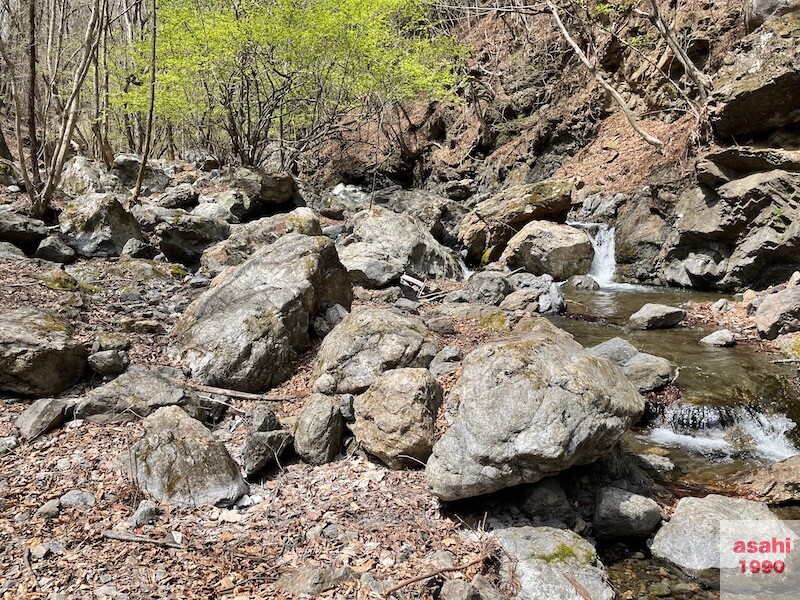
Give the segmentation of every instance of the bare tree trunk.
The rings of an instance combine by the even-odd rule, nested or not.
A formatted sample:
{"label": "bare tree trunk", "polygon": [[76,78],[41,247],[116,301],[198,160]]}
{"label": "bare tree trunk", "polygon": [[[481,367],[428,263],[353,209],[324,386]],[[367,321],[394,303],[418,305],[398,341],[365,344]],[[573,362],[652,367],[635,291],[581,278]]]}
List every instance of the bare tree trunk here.
{"label": "bare tree trunk", "polygon": [[38,160],[39,148],[36,123],[36,80],[37,76],[36,33],[36,0],[29,0],[28,7],[28,95],[28,131],[31,167],[34,186],[38,189],[41,185],[41,178],[38,166]]}
{"label": "bare tree trunk", "polygon": [[150,89],[148,115],[146,127],[146,135],[142,155],[142,159],[137,177],[135,188],[130,202],[131,206],[137,203],[141,189],[145,171],[151,148],[152,142],[156,81],[156,47],[157,23],[156,0],[153,0],[152,5],[153,14],[152,19],[151,44],[150,69]]}
{"label": "bare tree trunk", "polygon": [[592,63],[570,35],[559,15],[558,10],[551,0],[546,0],[546,4],[551,12],[562,35],[572,48],[581,61],[591,73],[594,78],[612,97],[620,107],[623,113],[633,129],[639,135],[649,144],[659,149],[664,146],[663,142],[657,138],[651,135],[641,128],[636,117],[618,91],[606,81],[596,66]]}

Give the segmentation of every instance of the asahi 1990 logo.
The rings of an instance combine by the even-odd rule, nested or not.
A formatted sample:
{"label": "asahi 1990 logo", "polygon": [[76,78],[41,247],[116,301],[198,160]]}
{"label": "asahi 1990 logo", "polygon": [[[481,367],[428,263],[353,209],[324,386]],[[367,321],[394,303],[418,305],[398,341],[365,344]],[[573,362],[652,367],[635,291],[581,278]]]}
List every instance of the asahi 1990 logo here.
{"label": "asahi 1990 logo", "polygon": [[776,519],[759,521],[724,521],[720,523],[720,584],[721,600],[741,600],[754,598],[796,599],[800,597],[800,533],[800,521],[783,521]]}

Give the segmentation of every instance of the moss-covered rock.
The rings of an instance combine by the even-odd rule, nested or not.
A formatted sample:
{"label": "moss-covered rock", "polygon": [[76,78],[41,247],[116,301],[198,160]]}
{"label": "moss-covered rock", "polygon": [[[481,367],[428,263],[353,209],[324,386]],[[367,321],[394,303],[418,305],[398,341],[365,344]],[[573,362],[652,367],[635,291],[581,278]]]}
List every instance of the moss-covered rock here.
{"label": "moss-covered rock", "polygon": [[36,308],[22,308],[0,313],[0,391],[37,396],[55,395],[78,382],[85,371],[87,352],[83,345],[73,338],[72,326],[54,313]]}

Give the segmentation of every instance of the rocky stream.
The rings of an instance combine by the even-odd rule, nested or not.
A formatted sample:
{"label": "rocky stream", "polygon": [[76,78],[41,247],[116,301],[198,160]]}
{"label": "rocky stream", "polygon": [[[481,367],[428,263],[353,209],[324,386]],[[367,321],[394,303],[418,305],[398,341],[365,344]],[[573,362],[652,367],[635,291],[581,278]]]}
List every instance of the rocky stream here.
{"label": "rocky stream", "polygon": [[[0,599],[271,598],[429,598],[445,600],[720,599],[720,528],[730,521],[753,520],[768,528],[796,515],[800,497],[800,205],[800,13],[797,2],[749,2],[747,26],[725,5],[706,3],[690,49],[714,74],[706,124],[717,137],[703,141],[690,113],[642,101],[643,125],[668,141],[657,153],[603,104],[585,72],[567,74],[557,42],[528,48],[551,67],[545,75],[521,69],[538,62],[510,52],[474,73],[491,73],[494,91],[480,120],[460,106],[428,105],[407,139],[421,148],[413,166],[384,160],[403,187],[377,169],[358,173],[367,151],[347,170],[332,159],[324,167],[336,181],[310,182],[277,169],[224,166],[206,151],[187,152],[179,162],[149,161],[139,202],[130,203],[141,159],[118,154],[109,170],[79,154],[68,160],[46,221],[33,219],[16,164],[0,162]],[[607,73],[637,71],[611,42],[600,57]],[[493,117],[504,135],[483,136]]]}

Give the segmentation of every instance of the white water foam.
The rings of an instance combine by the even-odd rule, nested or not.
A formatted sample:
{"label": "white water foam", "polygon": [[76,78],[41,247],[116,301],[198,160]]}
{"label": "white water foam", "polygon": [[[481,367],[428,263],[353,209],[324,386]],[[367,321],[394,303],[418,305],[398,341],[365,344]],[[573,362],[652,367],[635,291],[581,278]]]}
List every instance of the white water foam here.
{"label": "white water foam", "polygon": [[614,279],[616,271],[615,248],[615,228],[603,223],[587,223],[570,221],[569,225],[584,230],[587,234],[593,247],[594,255],[589,274],[600,285],[601,289],[634,290],[642,289],[641,286],[636,286],[629,284],[615,283]]}
{"label": "white water foam", "polygon": [[798,448],[787,436],[797,425],[784,414],[767,415],[749,410],[739,409],[734,412],[736,423],[726,428],[699,429],[690,433],[679,432],[666,425],[653,428],[647,436],[650,441],[658,445],[668,447],[682,447],[695,453],[722,460],[729,460],[745,451],[765,461],[776,462],[800,454]]}
{"label": "white water foam", "polygon": [[457,260],[462,272],[462,276],[464,281],[468,281],[471,276],[476,272],[470,269],[469,268],[461,257],[459,256]]}

